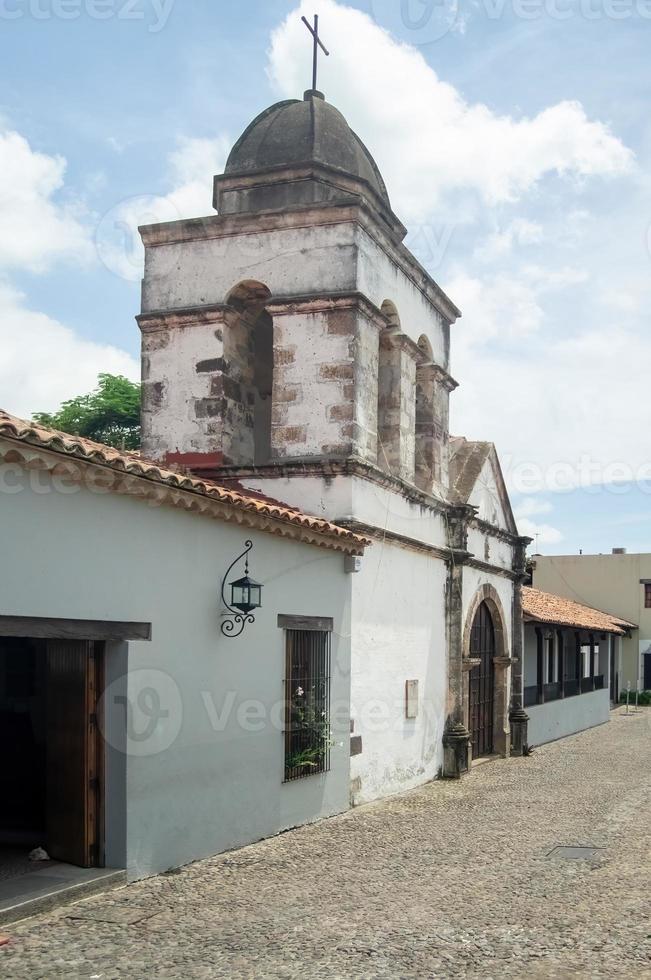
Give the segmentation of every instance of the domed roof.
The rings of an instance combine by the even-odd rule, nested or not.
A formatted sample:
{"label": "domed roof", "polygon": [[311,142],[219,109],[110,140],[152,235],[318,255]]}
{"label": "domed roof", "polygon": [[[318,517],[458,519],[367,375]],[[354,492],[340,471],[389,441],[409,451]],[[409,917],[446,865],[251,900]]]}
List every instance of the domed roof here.
{"label": "domed roof", "polygon": [[275,168],[285,168],[316,163],[365,182],[390,210],[390,203],[385,183],[371,154],[337,109],[325,101],[320,92],[308,91],[303,101],[290,100],[277,103],[260,114],[250,125],[235,145],[227,161],[225,175],[259,172]]}

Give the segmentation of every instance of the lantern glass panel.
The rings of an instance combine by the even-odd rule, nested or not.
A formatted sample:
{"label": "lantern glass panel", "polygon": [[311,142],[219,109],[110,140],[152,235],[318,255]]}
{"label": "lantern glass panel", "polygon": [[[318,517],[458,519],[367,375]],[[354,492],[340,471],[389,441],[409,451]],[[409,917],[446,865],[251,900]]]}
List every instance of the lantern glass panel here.
{"label": "lantern glass panel", "polygon": [[239,609],[243,612],[247,613],[261,605],[261,586],[246,575],[245,577],[236,581],[231,584],[232,606]]}

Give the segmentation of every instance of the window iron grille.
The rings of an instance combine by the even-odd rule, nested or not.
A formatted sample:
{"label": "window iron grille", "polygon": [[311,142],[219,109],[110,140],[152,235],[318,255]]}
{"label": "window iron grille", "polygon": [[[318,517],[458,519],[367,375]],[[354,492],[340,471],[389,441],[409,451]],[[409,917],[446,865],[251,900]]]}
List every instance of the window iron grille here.
{"label": "window iron grille", "polygon": [[285,782],[328,771],[330,767],[331,732],[330,727],[330,685],[331,633],[323,631],[292,629],[286,629],[285,729]]}

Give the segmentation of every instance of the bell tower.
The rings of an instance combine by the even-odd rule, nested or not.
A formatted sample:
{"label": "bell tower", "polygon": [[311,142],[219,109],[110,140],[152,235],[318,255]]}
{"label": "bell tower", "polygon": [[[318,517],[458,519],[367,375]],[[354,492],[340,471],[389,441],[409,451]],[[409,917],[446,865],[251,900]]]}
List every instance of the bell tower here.
{"label": "bell tower", "polygon": [[259,114],[231,151],[224,173],[214,179],[214,216],[141,228],[146,254],[142,309],[143,453],[161,462],[184,464],[195,471],[235,474],[291,466],[327,467],[333,462],[352,461],[426,493],[446,494],[448,459],[448,401],[455,384],[449,374],[449,329],[459,312],[403,245],[406,230],[392,210],[384,180],[370,153],[338,110],[312,89],[302,99],[280,102]]}

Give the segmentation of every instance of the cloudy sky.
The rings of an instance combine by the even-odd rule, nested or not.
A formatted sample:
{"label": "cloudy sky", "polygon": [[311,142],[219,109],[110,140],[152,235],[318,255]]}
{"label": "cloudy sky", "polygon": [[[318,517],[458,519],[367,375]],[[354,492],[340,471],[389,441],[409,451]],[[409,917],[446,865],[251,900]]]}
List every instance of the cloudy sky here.
{"label": "cloudy sky", "polygon": [[647,375],[651,370],[650,116],[648,109],[648,53],[651,40],[651,0],[363,0],[359,2],[258,0],[236,5],[214,0],[0,0],[0,405],[18,415],[54,408],[62,399],[91,389],[100,370],[138,377],[140,255],[136,224],[210,213],[212,175],[222,170],[229,148],[254,115],[278,98],[301,97],[310,80],[310,42],[299,15],[317,13],[332,57],[322,60],[320,85],[372,150],[383,172],[396,210],[411,230],[408,244],[465,314],[453,329],[453,372],[462,385],[453,398],[453,431],[497,442],[522,532],[535,535],[540,552],[606,551],[615,546],[651,551],[651,411]]}

